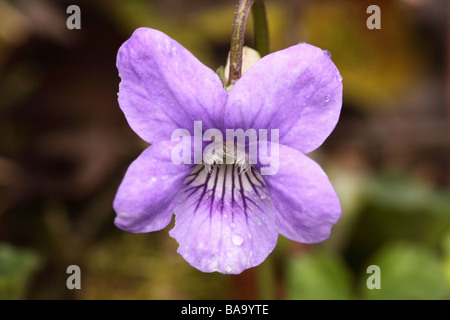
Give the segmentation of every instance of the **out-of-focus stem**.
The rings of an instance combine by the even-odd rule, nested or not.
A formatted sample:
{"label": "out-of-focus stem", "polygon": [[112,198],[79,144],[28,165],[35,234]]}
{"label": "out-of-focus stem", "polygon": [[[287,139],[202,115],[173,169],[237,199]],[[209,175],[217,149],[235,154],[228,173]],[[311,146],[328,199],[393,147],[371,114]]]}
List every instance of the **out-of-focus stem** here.
{"label": "out-of-focus stem", "polygon": [[257,280],[259,296],[259,299],[264,300],[272,300],[276,299],[276,284],[275,269],[273,264],[272,257],[269,257],[264,263],[257,267]]}
{"label": "out-of-focus stem", "polygon": [[263,0],[256,0],[252,8],[253,22],[254,27],[255,41],[256,49],[262,57],[269,53],[269,40],[268,25],[265,6]]}

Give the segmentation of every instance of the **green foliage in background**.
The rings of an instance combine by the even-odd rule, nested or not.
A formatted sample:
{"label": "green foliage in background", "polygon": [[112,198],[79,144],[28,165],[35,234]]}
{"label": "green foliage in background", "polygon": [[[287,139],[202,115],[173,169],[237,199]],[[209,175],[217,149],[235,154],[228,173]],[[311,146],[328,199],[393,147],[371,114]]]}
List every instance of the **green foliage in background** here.
{"label": "green foliage in background", "polygon": [[[356,210],[354,220],[350,227],[339,223],[330,240],[308,251],[289,257],[286,268],[287,298],[292,299],[332,299],[405,300],[446,299],[450,298],[450,218],[448,211],[450,200],[448,193],[431,189],[426,185],[407,177],[399,176],[372,175],[365,178],[355,179],[357,185],[352,188],[338,188],[338,192],[344,192],[342,199],[351,199],[350,203],[344,202],[344,212],[350,207]],[[373,273],[366,273],[369,265],[378,265],[381,271],[381,289],[367,289],[366,281]],[[342,253],[348,264],[344,263],[342,256],[335,253],[336,248],[327,248],[327,242],[343,241],[335,237],[342,235],[339,229],[345,229],[348,243]],[[357,193],[358,197],[347,193]]]}
{"label": "green foliage in background", "polygon": [[0,300],[9,299],[19,299],[23,298],[31,275],[36,271],[39,266],[39,259],[37,255],[30,251],[19,250],[5,243],[0,243]]}
{"label": "green foliage in background", "polygon": [[450,289],[446,281],[443,269],[443,265],[437,254],[431,248],[423,246],[404,243],[392,244],[380,250],[371,260],[379,266],[381,271],[381,289],[375,289],[369,290],[366,288],[362,288],[362,297],[366,299],[379,299],[388,300],[392,299],[411,300],[424,300],[428,299],[433,300],[446,298]]}
{"label": "green foliage in background", "polygon": [[287,278],[288,290],[287,295],[289,299],[314,300],[343,300],[352,298],[351,281],[351,273],[342,261],[336,256],[322,252],[312,252],[294,257],[290,260],[287,269]]}

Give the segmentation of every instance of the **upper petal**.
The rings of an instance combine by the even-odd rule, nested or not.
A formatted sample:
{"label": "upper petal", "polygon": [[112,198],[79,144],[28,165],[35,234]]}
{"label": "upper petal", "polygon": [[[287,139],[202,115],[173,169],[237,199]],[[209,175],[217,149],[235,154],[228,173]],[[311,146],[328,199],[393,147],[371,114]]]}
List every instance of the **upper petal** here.
{"label": "upper petal", "polygon": [[324,241],[329,237],[332,227],[338,220],[341,214],[340,202],[334,189],[326,174],[318,164],[297,150],[279,144],[279,168],[275,175],[264,175],[270,195],[276,221],[280,234],[292,240],[303,243],[314,243]]}
{"label": "upper petal", "polygon": [[214,128],[222,129],[223,123],[223,109],[226,103],[227,95],[218,76],[210,69],[204,65],[180,44],[161,32],[153,29],[145,28],[139,28],[133,34],[119,49],[117,57],[117,66],[121,80],[119,92],[119,104],[133,130],[142,138],[148,142],[152,143],[159,140],[169,140],[173,131],[178,128],[189,129],[193,134],[193,121],[203,121],[203,129]]}
{"label": "upper petal", "polygon": [[333,130],[338,120],[342,104],[342,79],[338,70],[330,58],[329,52],[308,44],[302,43],[268,55],[256,62],[237,82],[230,92],[225,113],[225,128],[260,129],[279,129],[280,143],[304,152],[309,153],[321,145]]}
{"label": "upper petal", "polygon": [[170,223],[177,200],[177,195],[182,185],[182,183],[191,170],[191,166],[183,164],[177,165],[172,162],[171,157],[172,149],[175,143],[170,141],[162,141],[151,146],[144,151],[129,167],[115,197],[113,206],[117,214],[115,221],[116,226],[124,230],[135,233],[156,231],[164,228]]}

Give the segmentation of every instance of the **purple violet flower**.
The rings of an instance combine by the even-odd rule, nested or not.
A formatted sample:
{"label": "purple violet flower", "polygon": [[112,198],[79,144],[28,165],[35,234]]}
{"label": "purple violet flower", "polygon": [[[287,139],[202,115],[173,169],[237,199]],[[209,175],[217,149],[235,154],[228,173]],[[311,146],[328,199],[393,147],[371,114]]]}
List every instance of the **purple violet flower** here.
{"label": "purple violet flower", "polygon": [[[120,47],[117,58],[117,66],[121,80],[118,101],[131,128],[143,139],[152,144],[129,167],[115,197],[114,208],[117,214],[115,224],[123,230],[138,233],[161,230],[169,224],[174,212],[176,216],[175,227],[169,234],[179,242],[178,251],[189,264],[204,272],[239,273],[263,262],[276,245],[279,234],[297,242],[315,243],[327,240],[341,213],[339,199],[326,175],[319,165],[305,155],[319,147],[332,131],[338,120],[342,103],[342,79],[328,52],[308,44],[302,43],[268,55],[257,61],[236,83],[228,94],[217,74],[204,65],[176,41],[156,30],[141,27]],[[174,164],[171,157],[173,148],[181,143],[171,141],[172,131],[182,128],[194,134],[193,121],[202,121],[202,131],[215,128],[225,134],[226,129],[279,129],[279,158],[278,171],[272,175],[260,175],[260,164],[247,165],[245,169],[236,164]]]}

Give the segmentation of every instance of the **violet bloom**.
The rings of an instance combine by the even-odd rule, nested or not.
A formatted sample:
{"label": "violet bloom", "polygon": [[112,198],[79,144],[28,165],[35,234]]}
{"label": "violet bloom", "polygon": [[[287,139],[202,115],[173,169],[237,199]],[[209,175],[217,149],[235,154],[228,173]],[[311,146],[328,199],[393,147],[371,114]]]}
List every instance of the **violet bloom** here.
{"label": "violet bloom", "polygon": [[[176,216],[175,227],[169,234],[179,242],[178,251],[189,264],[204,272],[238,273],[262,263],[276,245],[279,234],[300,243],[317,243],[327,239],[341,212],[339,200],[330,182],[320,166],[305,155],[320,146],[333,130],[338,120],[342,103],[342,79],[328,52],[308,44],[302,43],[268,55],[256,62],[236,83],[228,94],[217,74],[203,64],[181,45],[163,33],[152,29],[140,28],[123,44],[118,53],[117,63],[120,79],[119,103],[132,129],[143,139],[152,144],[130,166],[118,190],[113,206],[117,214],[115,224],[121,229],[135,233],[150,232],[163,229],[171,222],[173,212]],[[177,144],[171,141],[172,131],[180,128],[187,129],[194,136],[193,121],[202,121],[203,131],[215,127],[225,134],[226,129],[279,129],[279,169],[275,175],[261,175],[259,165],[249,165],[244,173],[236,164],[217,164],[209,167],[204,164],[174,164],[171,158],[172,148]]]}

